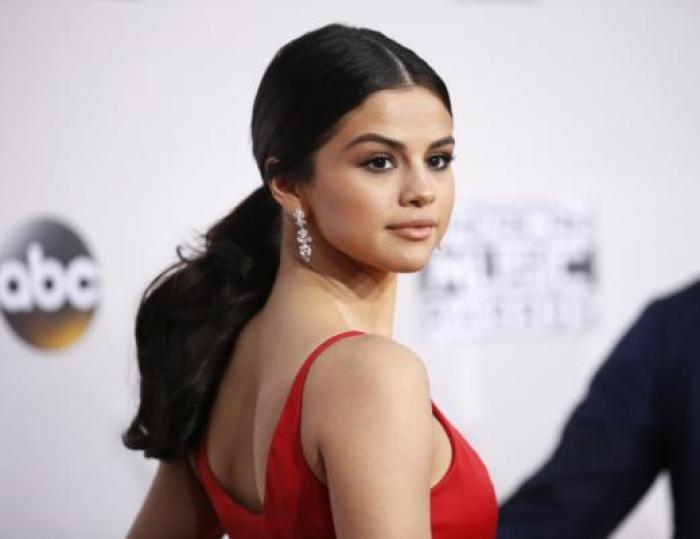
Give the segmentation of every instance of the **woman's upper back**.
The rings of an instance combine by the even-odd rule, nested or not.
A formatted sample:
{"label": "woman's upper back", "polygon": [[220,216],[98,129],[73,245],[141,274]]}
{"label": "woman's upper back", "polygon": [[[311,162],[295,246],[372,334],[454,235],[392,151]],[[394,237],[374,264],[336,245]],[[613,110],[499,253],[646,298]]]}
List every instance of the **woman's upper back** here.
{"label": "woman's upper back", "polygon": [[[224,381],[197,456],[197,472],[225,529],[235,537],[335,537],[334,524],[351,537],[430,537],[474,537],[494,537],[497,506],[488,475],[478,458],[430,399],[426,372],[420,360],[407,349],[386,338],[348,330],[323,339],[310,351],[289,350],[284,358],[284,342],[241,340]],[[265,363],[248,361],[262,348],[274,355]]]}

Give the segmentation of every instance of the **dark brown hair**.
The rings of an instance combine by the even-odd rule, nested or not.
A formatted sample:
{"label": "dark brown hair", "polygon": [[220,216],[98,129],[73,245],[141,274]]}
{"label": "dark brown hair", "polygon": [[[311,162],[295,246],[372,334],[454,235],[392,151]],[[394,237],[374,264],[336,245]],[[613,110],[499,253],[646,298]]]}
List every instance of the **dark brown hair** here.
{"label": "dark brown hair", "polygon": [[[254,101],[251,126],[253,153],[264,183],[203,234],[203,246],[189,257],[177,246],[178,261],[160,272],[144,290],[136,316],[135,333],[140,379],[140,403],[137,413],[121,439],[128,448],[144,451],[145,456],[166,460],[184,455],[200,436],[235,341],[242,327],[263,305],[269,296],[279,264],[281,227],[280,208],[269,192],[268,181],[279,174],[299,183],[313,178],[315,152],[332,136],[339,119],[376,91],[414,85],[426,87],[442,100],[447,110],[452,113],[448,90],[440,77],[414,52],[375,30],[338,24],[330,24],[304,34],[283,46],[274,56],[262,78]],[[265,161],[273,155],[277,160],[266,170]]]}

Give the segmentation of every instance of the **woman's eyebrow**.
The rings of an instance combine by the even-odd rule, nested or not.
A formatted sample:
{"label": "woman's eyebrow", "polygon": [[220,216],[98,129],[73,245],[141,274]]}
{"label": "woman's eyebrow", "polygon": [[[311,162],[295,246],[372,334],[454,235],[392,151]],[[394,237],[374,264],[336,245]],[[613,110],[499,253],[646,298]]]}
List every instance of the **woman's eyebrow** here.
{"label": "woman's eyebrow", "polygon": [[[352,140],[344,146],[343,150],[346,150],[353,146],[363,142],[370,141],[384,144],[402,151],[406,149],[406,146],[401,142],[381,135],[376,133],[367,133],[360,135]],[[429,150],[447,144],[455,144],[455,139],[451,136],[447,136],[430,143]]]}

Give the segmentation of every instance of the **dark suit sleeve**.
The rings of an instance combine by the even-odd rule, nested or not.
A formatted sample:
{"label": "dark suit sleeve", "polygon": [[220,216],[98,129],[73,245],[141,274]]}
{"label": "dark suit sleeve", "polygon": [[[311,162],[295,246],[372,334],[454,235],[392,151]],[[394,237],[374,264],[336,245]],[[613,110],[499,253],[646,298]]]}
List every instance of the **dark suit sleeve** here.
{"label": "dark suit sleeve", "polygon": [[559,444],[548,461],[500,507],[498,539],[579,539],[605,538],[615,528],[646,492],[663,465],[662,432],[659,410],[658,371],[663,343],[663,328],[658,301],[649,304],[615,347],[593,378],[586,397],[576,408],[566,424]]}

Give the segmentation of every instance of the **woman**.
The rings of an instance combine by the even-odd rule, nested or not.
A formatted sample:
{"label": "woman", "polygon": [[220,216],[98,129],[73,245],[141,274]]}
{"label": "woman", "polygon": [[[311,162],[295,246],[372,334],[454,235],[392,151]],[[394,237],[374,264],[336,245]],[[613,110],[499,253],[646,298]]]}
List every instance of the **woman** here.
{"label": "woman", "polygon": [[136,332],[141,380],[141,407],[123,439],[127,446],[163,461],[128,537],[220,537],[224,531],[232,538],[491,538],[495,536],[496,504],[488,474],[476,454],[432,402],[425,367],[416,353],[391,339],[398,272],[420,271],[446,231],[453,205],[454,181],[450,166],[454,144],[450,97],[442,80],[419,56],[379,32],[332,23],[302,35],[280,49],[265,72],[255,98],[252,120],[253,150],[264,184],[206,233],[204,250],[191,258],[179,254],[180,261],[163,272],[147,287],[137,315]]}

